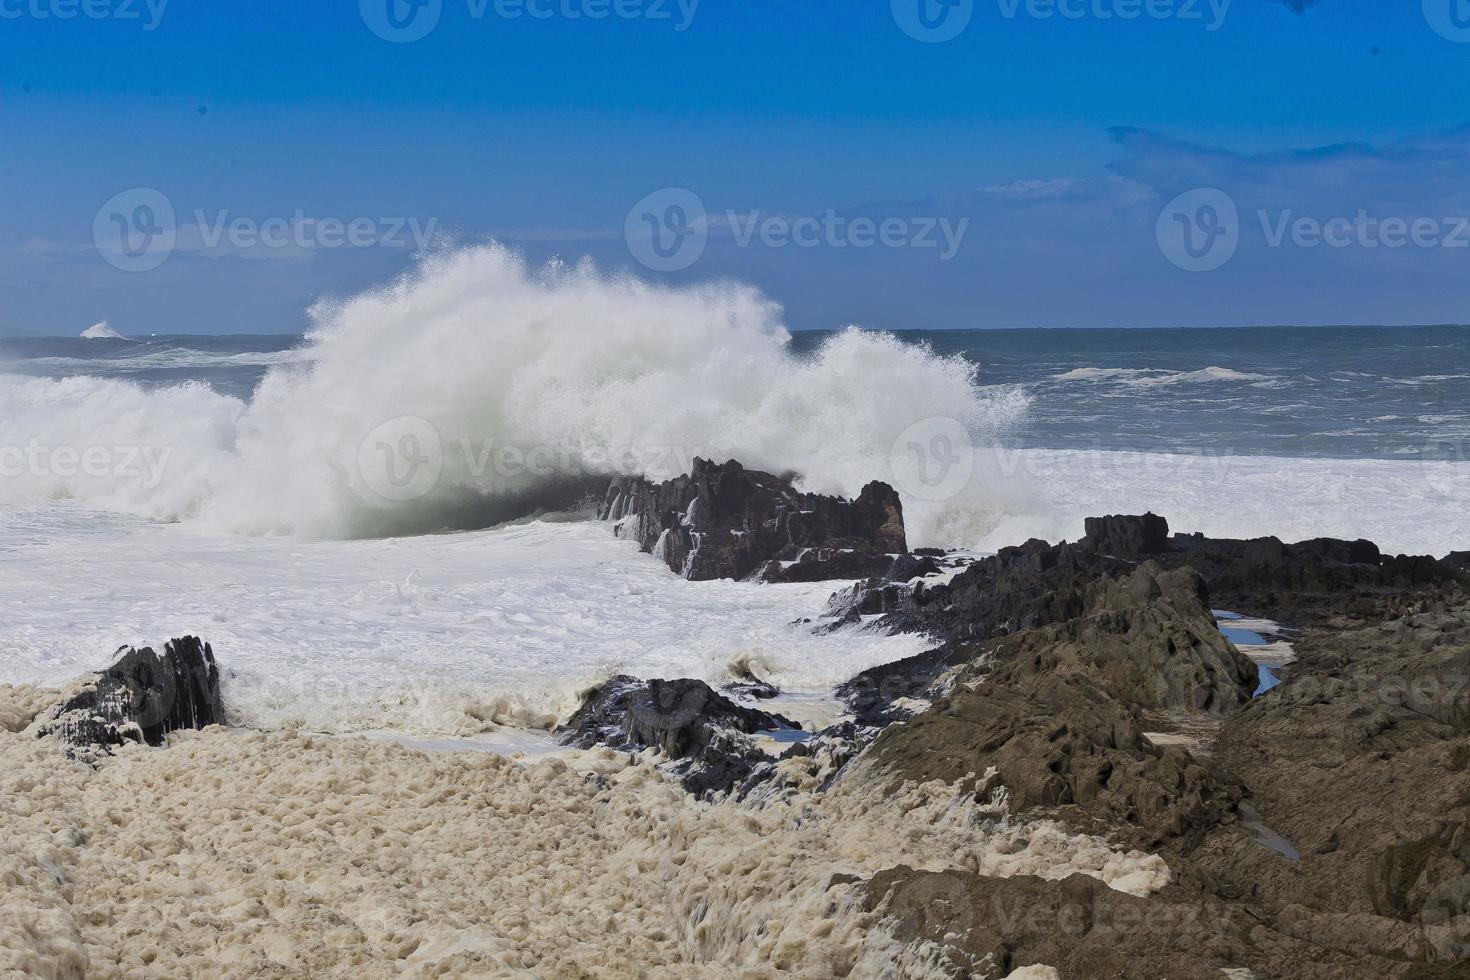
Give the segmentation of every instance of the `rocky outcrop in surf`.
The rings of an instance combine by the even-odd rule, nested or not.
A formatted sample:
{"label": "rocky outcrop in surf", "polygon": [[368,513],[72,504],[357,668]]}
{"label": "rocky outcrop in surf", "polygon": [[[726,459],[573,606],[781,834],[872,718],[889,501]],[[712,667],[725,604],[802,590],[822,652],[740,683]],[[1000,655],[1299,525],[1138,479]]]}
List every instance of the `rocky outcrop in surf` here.
{"label": "rocky outcrop in surf", "polygon": [[585,748],[601,745],[629,751],[651,749],[664,753],[671,761],[664,767],[692,793],[700,796],[728,791],[771,758],[748,737],[756,732],[797,729],[796,723],[777,714],[742,706],[712,690],[704,681],[689,679],[643,681],[625,674],[611,678],[586,695],[580,708],[557,734],[563,745]]}
{"label": "rocky outcrop in surf", "polygon": [[640,477],[621,477],[611,483],[600,509],[600,518],[616,523],[617,534],[628,536],[679,574],[691,580],[762,578],[769,581],[812,580],[879,574],[893,565],[893,556],[907,552],[901,502],[894,488],[879,482],[869,483],[855,500],[797,492],[788,478],[745,468],[735,461],[719,464],[696,457],[690,474],[657,485]]}
{"label": "rocky outcrop in surf", "polygon": [[163,746],[170,732],[186,729],[199,729],[224,722],[224,707],[220,692],[219,672],[211,646],[193,635],[168,641],[161,654],[150,648],[120,648],[117,661],[37,719],[33,726],[38,737],[57,734],[78,752],[106,752],[129,741],[155,746]]}

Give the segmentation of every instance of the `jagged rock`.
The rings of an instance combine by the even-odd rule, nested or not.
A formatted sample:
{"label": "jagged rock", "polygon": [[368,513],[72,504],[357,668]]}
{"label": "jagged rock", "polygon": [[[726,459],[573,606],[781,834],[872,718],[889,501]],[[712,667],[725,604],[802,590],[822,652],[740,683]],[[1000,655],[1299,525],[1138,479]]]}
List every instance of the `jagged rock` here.
{"label": "jagged rock", "polygon": [[[788,479],[745,468],[733,460],[721,465],[696,457],[690,474],[656,485],[637,477],[617,478],[608,489],[600,513],[602,519],[616,522],[618,533],[633,537],[643,551],[653,554],[682,576],[694,580],[724,578],[743,579],[768,568],[771,561],[798,563],[808,549],[823,549],[832,575],[840,568],[890,566],[892,554],[907,552],[901,505],[897,492],[884,483],[868,483],[856,500],[796,492]],[[815,562],[805,574],[817,574],[821,564]]]}
{"label": "jagged rock", "polygon": [[1181,837],[1196,838],[1232,814],[1241,794],[1238,785],[1174,747],[1157,747],[1143,737],[1138,702],[1119,698],[1112,687],[1140,693],[1129,666],[1118,676],[1115,664],[1075,638],[1090,631],[1066,625],[1024,632],[1000,641],[988,652],[990,668],[972,681],[964,676],[929,709],[882,733],[864,758],[908,781],[957,780],[995,768],[1018,812],[1034,808],[1076,811],[1084,824],[1100,818],[1145,848]]}
{"label": "jagged rock", "polygon": [[118,660],[77,693],[44,714],[33,727],[39,737],[58,734],[74,748],[106,751],[129,740],[160,747],[170,732],[224,723],[224,710],[219,688],[219,673],[211,647],[194,636],[170,640],[161,655],[150,648],[120,648]]}
{"label": "jagged rock", "polygon": [[1217,759],[1248,784],[1259,822],[1306,853],[1299,868],[1284,863],[1274,852],[1247,839],[1243,844],[1226,836],[1208,843],[1194,857],[1203,871],[1224,886],[1283,909],[1291,932],[1333,949],[1391,951],[1400,958],[1447,961],[1470,958],[1470,662],[1470,595],[1385,622],[1366,623],[1346,616],[1314,625],[1292,639],[1296,658],[1280,684],[1226,721],[1213,748]]}
{"label": "jagged rock", "polygon": [[838,690],[856,717],[870,724],[890,723],[908,714],[891,708],[900,699],[923,698],[942,673],[981,655],[987,642],[1025,630],[1058,628],[1029,642],[1089,650],[1085,667],[1097,673],[1116,698],[1138,707],[1222,714],[1251,699],[1258,671],[1217,629],[1202,578],[1190,568],[1167,571],[1151,561],[1141,566],[1074,546],[1029,542],[976,563],[947,585],[900,587],[870,580],[835,593],[828,607],[833,629],[866,614],[885,613],[879,628],[928,633],[947,642],[922,655],[864,671]]}
{"label": "jagged rock", "polygon": [[796,792],[823,791],[834,781],[847,763],[855,757],[880,734],[880,729],[845,720],[828,727],[804,740],[793,743],[781,756],[779,761],[771,761],[755,766],[732,795],[737,800],[761,806]]}
{"label": "jagged rock", "polygon": [[1393,612],[1384,603],[1393,604],[1403,595],[1452,585],[1459,575],[1451,565],[1426,556],[1384,556],[1373,542],[1314,539],[1289,545],[1274,537],[1245,540],[1207,538],[1199,534],[1175,534],[1171,553],[1160,560],[1173,564],[1187,564],[1199,571],[1208,583],[1211,595],[1219,607],[1299,624],[1338,612],[1353,612],[1380,618]]}
{"label": "jagged rock", "polygon": [[[1058,881],[1023,875],[1001,878],[959,870],[925,871],[902,865],[878,873],[862,885],[864,909],[886,920],[901,943],[924,943],[929,969],[941,976],[998,980],[1029,964],[1047,965],[1069,980],[1113,980],[1117,978],[1168,978],[1172,980],[1219,980],[1226,975],[1317,980],[1359,980],[1364,977],[1426,980],[1466,976],[1462,965],[1406,962],[1389,931],[1350,921],[1313,929],[1301,916],[1276,931],[1263,924],[1255,910],[1228,904],[1207,895],[1168,893],[1141,898],[1114,890],[1095,879],[1078,873]],[[1359,931],[1352,953],[1333,947],[1331,936],[1351,937],[1355,926]]]}
{"label": "jagged rock", "polygon": [[857,719],[868,724],[908,723],[887,729],[865,756],[913,781],[952,780],[998,768],[1018,807],[1079,808],[1091,818],[1127,825],[1143,844],[1199,834],[1232,815],[1240,794],[1233,782],[1200,766],[1181,750],[1158,748],[1141,736],[1142,711],[1219,717],[1248,703],[1257,683],[1257,669],[1218,631],[1200,575],[1187,567],[1166,571],[1152,560],[1136,567],[1075,550],[1027,546],[1002,559],[971,582],[1024,621],[1042,619],[1046,623],[993,638],[953,642],[916,658],[868,670],[839,690]]}
{"label": "jagged rock", "polygon": [[875,577],[887,578],[898,556],[865,551],[815,548],[803,550],[793,561],[773,560],[765,563],[753,576],[758,580],[771,583],[814,582]]}
{"label": "jagged rock", "polygon": [[1111,515],[1103,517],[1085,519],[1085,537],[1078,543],[1081,548],[1098,553],[1126,559],[1155,555],[1170,550],[1167,520],[1151,513],[1140,516]]}
{"label": "jagged rock", "polygon": [[945,566],[936,557],[911,554],[886,554],[864,551],[817,548],[805,550],[792,562],[770,561],[754,576],[762,581],[776,583],[831,581],[845,579],[872,579],[900,583],[940,572]]}
{"label": "jagged rock", "polygon": [[701,795],[727,791],[748,777],[753,769],[771,759],[748,736],[755,732],[800,727],[782,716],[742,706],[715,692],[705,682],[691,679],[644,681],[620,674],[588,693],[578,711],[557,734],[560,744],[586,749],[600,744],[626,750],[657,749],[670,757],[669,768],[690,792]]}
{"label": "jagged rock", "polygon": [[777,697],[781,693],[779,689],[768,682],[754,680],[726,685],[723,689],[734,696],[755,700],[767,700]]}
{"label": "jagged rock", "polygon": [[903,609],[911,599],[913,588],[881,578],[875,577],[862,580],[835,592],[829,599],[823,615],[847,622],[858,622],[862,616],[879,615]]}

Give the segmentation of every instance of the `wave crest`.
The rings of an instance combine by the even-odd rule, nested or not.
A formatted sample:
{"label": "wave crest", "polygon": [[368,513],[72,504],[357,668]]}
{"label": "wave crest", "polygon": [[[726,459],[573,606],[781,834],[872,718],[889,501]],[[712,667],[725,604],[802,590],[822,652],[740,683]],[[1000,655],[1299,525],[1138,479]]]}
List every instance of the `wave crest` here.
{"label": "wave crest", "polygon": [[[805,490],[853,495],[870,479],[890,480],[904,492],[907,474],[895,441],[921,419],[951,420],[976,440],[996,434],[1026,410],[1024,395],[977,391],[974,364],[887,335],[850,328],[831,337],[810,357],[794,356],[778,305],[751,287],[728,282],[676,288],[603,274],[590,263],[530,267],[508,249],[494,245],[431,256],[404,279],[339,303],[316,307],[307,347],[271,368],[248,405],[194,386],[150,392],[121,382],[84,378],[24,382],[31,396],[13,422],[17,434],[40,423],[81,440],[95,416],[110,411],[91,396],[45,404],[47,386],[84,388],[122,399],[134,438],[172,447],[168,493],[92,496],[89,485],[68,486],[68,494],[151,517],[198,517],[213,527],[242,533],[338,538],[380,536],[488,524],[538,506],[556,505],[613,473],[635,471],[660,480],[687,471],[695,455],[796,475]],[[982,480],[936,502],[904,496],[914,544],[949,544],[984,535],[1005,510]],[[419,467],[408,484],[383,485],[399,463]]]}

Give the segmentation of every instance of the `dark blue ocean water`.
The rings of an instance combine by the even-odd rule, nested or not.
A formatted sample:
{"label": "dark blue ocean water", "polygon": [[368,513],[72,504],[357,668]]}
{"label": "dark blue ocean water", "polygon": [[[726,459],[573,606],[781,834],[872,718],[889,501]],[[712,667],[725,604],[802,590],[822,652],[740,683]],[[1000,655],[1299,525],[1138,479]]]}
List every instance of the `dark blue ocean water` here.
{"label": "dark blue ocean water", "polygon": [[[1022,387],[1033,403],[1013,438],[1019,444],[1038,447],[1185,451],[1229,449],[1237,454],[1293,457],[1470,459],[1470,327],[1387,328],[1287,328],[944,331],[906,333],[904,338],[929,344],[937,353],[962,355],[981,366],[982,385]],[[796,343],[804,349],[819,341],[818,335],[801,334]]]}
{"label": "dark blue ocean water", "polygon": [[[1140,330],[1025,330],[910,332],[902,336],[944,354],[963,356],[979,366],[981,386],[1025,392],[1032,405],[1004,441],[1019,446],[1172,452],[1227,449],[1235,454],[1295,457],[1470,459],[1470,327],[1380,328],[1361,327]],[[137,341],[0,338],[0,373],[61,377],[78,374],[126,379],[149,387],[204,382],[222,393],[246,400],[270,366],[303,359],[300,336],[155,337]],[[826,333],[798,333],[792,343],[798,354],[814,352]]]}

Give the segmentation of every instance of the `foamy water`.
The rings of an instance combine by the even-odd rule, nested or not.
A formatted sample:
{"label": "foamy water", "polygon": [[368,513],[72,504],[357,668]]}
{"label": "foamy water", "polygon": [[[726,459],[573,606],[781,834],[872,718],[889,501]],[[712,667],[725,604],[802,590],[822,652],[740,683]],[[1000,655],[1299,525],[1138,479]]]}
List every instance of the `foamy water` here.
{"label": "foamy water", "polygon": [[620,671],[646,677],[698,677],[717,683],[729,681],[737,660],[788,691],[822,693],[866,667],[923,651],[924,639],[855,633],[817,636],[792,621],[820,613],[832,586],[683,581],[599,523],[533,523],[487,531],[369,541],[307,541],[207,534],[197,530],[53,508],[9,518],[0,549],[0,608],[21,611],[0,621],[6,680],[54,684],[106,665],[115,648],[193,632],[210,640],[225,671],[224,694],[234,722],[264,729],[296,724],[331,733],[385,729],[429,735],[469,735],[506,725],[544,727],[574,711],[582,689]]}

